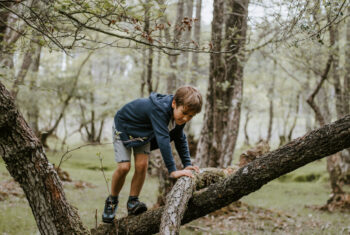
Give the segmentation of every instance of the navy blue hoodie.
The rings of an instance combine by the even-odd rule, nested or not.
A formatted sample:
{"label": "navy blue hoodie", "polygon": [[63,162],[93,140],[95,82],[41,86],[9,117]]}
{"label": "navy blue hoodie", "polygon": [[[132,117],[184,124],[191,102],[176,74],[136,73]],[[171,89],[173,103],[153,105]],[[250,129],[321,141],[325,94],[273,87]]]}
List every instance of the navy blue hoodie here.
{"label": "navy blue hoodie", "polygon": [[169,172],[170,173],[176,170],[175,162],[172,154],[170,142],[174,139],[175,146],[185,168],[186,167],[191,165],[190,155],[186,136],[183,131],[185,124],[181,125],[177,125],[169,133],[168,125],[173,115],[173,110],[172,105],[173,95],[164,95],[156,93],[151,93],[150,97],[137,99],[123,106],[116,114],[114,118],[115,126],[120,133],[120,137],[124,144],[127,148],[141,146],[151,141],[151,150],[159,148],[166,166]]}

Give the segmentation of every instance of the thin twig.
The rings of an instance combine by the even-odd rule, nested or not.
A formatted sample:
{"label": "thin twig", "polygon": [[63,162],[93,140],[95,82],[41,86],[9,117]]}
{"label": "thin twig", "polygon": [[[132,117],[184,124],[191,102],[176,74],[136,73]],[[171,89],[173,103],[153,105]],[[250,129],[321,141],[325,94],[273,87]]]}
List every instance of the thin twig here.
{"label": "thin twig", "polygon": [[67,150],[61,157],[59,164],[57,168],[59,169],[62,163],[70,158],[73,155],[68,156],[65,160],[64,158],[67,154],[74,151],[82,148],[88,146],[102,145],[106,145],[111,144],[113,143],[91,143],[83,145],[82,145],[73,149],[69,150],[67,148]]}
{"label": "thin twig", "polygon": [[103,167],[103,162],[102,162],[103,160],[101,156],[101,153],[100,152],[96,154],[100,161],[100,168],[104,177],[107,187],[108,193],[109,196],[110,194],[110,193],[108,181],[105,174]]}

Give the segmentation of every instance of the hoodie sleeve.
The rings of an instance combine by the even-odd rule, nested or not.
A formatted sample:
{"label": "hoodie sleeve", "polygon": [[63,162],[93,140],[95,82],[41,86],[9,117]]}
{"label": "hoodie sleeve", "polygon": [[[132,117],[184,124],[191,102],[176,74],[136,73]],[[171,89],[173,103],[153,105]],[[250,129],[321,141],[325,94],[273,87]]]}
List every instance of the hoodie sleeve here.
{"label": "hoodie sleeve", "polygon": [[151,121],[157,143],[162,155],[165,164],[168,170],[169,174],[174,171],[176,171],[176,167],[174,159],[172,153],[171,149],[169,132],[167,124],[167,119],[166,115],[163,111],[159,110],[151,110],[154,111],[150,113],[150,121]]}
{"label": "hoodie sleeve", "polygon": [[182,163],[184,167],[185,168],[192,165],[191,162],[188,144],[186,136],[183,130],[185,125],[181,125],[183,126],[176,126],[176,128],[169,132],[171,137],[174,141],[176,149],[181,159]]}

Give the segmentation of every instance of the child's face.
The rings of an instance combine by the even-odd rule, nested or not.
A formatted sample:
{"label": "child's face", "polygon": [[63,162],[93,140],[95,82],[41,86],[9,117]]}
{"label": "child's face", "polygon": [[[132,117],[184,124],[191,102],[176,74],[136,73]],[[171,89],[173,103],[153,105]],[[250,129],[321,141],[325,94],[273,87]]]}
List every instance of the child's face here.
{"label": "child's face", "polygon": [[177,106],[176,104],[174,100],[173,100],[172,104],[173,112],[173,117],[177,125],[182,125],[189,121],[194,117],[196,113],[189,111],[186,110],[186,107],[182,106],[183,105]]}

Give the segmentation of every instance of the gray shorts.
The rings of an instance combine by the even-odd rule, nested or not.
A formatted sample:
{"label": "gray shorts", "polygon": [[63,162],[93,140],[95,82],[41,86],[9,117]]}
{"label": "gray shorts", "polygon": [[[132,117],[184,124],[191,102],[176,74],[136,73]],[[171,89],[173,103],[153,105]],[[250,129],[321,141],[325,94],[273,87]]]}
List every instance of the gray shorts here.
{"label": "gray shorts", "polygon": [[113,142],[115,157],[115,161],[119,163],[120,162],[130,162],[131,160],[131,150],[133,150],[134,155],[140,153],[149,155],[150,153],[150,143],[137,147],[130,148],[126,148],[120,139],[119,135],[116,134],[117,131],[113,124],[112,131],[113,135],[112,133]]}

